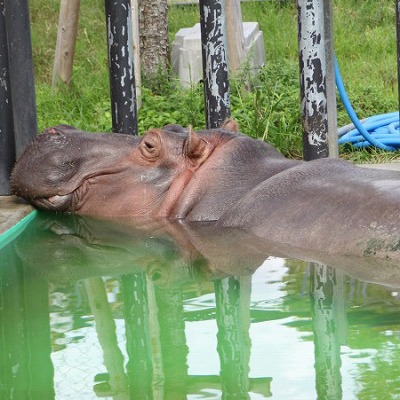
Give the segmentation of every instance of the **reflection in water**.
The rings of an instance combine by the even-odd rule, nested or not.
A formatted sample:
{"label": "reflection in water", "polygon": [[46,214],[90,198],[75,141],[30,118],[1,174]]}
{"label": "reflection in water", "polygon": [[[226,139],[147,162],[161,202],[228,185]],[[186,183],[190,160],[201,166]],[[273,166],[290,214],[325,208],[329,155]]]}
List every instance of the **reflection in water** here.
{"label": "reflection in water", "polygon": [[0,275],[0,399],[54,399],[53,366],[50,359],[51,347],[51,342],[48,306],[48,285],[46,281],[37,277],[32,271],[22,265],[11,248],[1,248]]}
{"label": "reflection in water", "polygon": [[310,292],[311,298],[315,353],[316,387],[319,399],[342,399],[342,386],[340,370],[341,363],[340,354],[340,345],[346,344],[340,339],[345,327],[344,288],[344,277],[342,273],[334,268],[319,264],[311,264],[311,288]]}
{"label": "reflection in water", "polygon": [[[129,400],[128,385],[123,365],[124,359],[118,345],[116,333],[116,328],[109,304],[107,298],[107,294],[105,289],[103,279],[97,278],[89,278],[85,280],[85,286],[91,309],[94,318],[97,335],[103,353],[104,365],[107,370],[108,375],[106,391],[116,400]],[[99,393],[103,397],[104,388],[99,389],[99,385],[96,385]]]}
{"label": "reflection in water", "polygon": [[[152,399],[152,382],[153,378],[152,361],[152,346],[153,338],[152,334],[157,327],[151,326],[150,320],[155,310],[153,304],[153,299],[150,300],[152,303],[150,307],[147,290],[147,281],[144,273],[135,273],[137,274],[123,275],[121,278],[122,289],[124,300],[124,316],[126,327],[127,351],[129,359],[126,367],[130,385],[130,390],[131,398]],[[155,341],[158,335],[158,333],[154,337]],[[159,352],[159,345],[156,350]]]}
{"label": "reflection in water", "polygon": [[250,313],[251,277],[247,276],[239,278],[235,277],[230,277],[215,281],[215,290],[217,313],[218,339],[218,351],[220,359],[222,391],[225,399],[233,399],[237,398],[244,399],[248,398],[249,384],[250,336],[249,338]]}
{"label": "reflection in water", "polygon": [[[342,269],[377,280],[373,262],[316,254],[264,242],[237,230],[218,230],[211,224],[156,223],[140,224],[40,213],[17,239],[0,249],[0,399],[80,399],[111,398],[116,400],[135,399],[182,399],[191,398],[256,399],[264,398],[338,400],[344,398],[370,399],[376,388],[362,389],[372,383],[367,368],[384,369],[376,360],[380,350],[400,350],[399,303],[396,290],[347,278]],[[297,256],[320,261],[311,265],[309,275],[303,263],[291,261],[284,267],[272,268],[273,260],[258,268],[269,255],[282,256]],[[386,357],[393,368],[382,377],[400,385],[397,363],[399,357]],[[400,282],[397,271],[390,265],[383,265],[382,281]],[[67,395],[63,385],[70,386],[75,379],[85,386]],[[309,364],[306,349],[312,338],[316,358]],[[323,262],[336,260],[339,268],[327,267]],[[96,348],[102,356],[98,362],[94,357]],[[388,400],[398,395],[395,388]],[[365,289],[359,292],[354,289],[357,285]],[[93,332],[97,338],[89,345]],[[304,365],[314,365],[314,371]]]}

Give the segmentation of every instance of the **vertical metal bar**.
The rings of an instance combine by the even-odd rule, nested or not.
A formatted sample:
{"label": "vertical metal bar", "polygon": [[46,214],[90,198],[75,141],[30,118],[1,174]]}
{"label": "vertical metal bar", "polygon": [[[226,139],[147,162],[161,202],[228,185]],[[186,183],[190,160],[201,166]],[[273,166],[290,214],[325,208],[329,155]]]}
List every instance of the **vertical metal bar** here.
{"label": "vertical metal bar", "polygon": [[10,82],[12,102],[15,144],[17,157],[22,153],[25,148],[37,134],[37,128],[36,105],[32,51],[28,0],[5,0],[5,25],[7,34]]}
{"label": "vertical metal bar", "polygon": [[298,39],[300,74],[301,98],[303,134],[303,159],[309,160],[326,157],[337,157],[338,153],[337,146],[337,133],[336,100],[333,59],[334,61],[332,25],[332,10],[330,0],[298,0]]}
{"label": "vertical metal bar", "polygon": [[400,119],[400,0],[396,0],[396,28],[397,48],[397,62],[398,82],[398,92],[399,112],[399,121]]}
{"label": "vertical metal bar", "polygon": [[0,195],[8,195],[11,191],[9,181],[9,177],[16,158],[13,124],[12,108],[10,86],[9,67],[8,54],[7,35],[5,27],[5,17],[4,13],[5,7],[5,0],[0,0]]}
{"label": "vertical metal bar", "polygon": [[107,27],[108,51],[110,82],[112,123],[114,132],[137,135],[137,113],[135,83],[133,52],[132,29],[131,7],[130,0],[106,0],[105,4]]}
{"label": "vertical metal bar", "polygon": [[230,114],[230,103],[228,73],[228,66],[226,44],[226,23],[225,0],[199,0],[202,48],[203,70],[205,100],[206,114],[206,122],[207,128],[214,128],[219,127]]}

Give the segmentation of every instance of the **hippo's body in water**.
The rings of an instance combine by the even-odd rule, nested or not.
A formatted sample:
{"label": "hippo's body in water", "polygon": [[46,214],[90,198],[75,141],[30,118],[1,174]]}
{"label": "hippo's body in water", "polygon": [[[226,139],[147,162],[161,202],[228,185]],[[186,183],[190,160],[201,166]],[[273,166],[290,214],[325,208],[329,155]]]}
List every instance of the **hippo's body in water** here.
{"label": "hippo's body in water", "polygon": [[196,133],[174,125],[151,130],[141,137],[113,134],[90,134],[65,126],[52,127],[36,138],[23,154],[14,169],[11,179],[13,191],[41,209],[111,217],[186,219],[190,221],[215,221],[222,226],[236,227],[250,231],[261,237],[307,249],[324,251],[331,254],[367,255],[400,260],[400,173],[395,171],[364,169],[338,159],[325,159],[308,162],[288,160],[271,146],[261,141],[252,139],[236,132],[236,125],[230,120],[222,128],[201,131]]}

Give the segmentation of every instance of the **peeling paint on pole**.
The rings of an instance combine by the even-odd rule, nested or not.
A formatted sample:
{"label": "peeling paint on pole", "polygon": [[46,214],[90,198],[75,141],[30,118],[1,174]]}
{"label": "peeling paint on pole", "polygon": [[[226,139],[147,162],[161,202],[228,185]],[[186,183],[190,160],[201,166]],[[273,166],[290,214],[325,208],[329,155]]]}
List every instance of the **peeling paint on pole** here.
{"label": "peeling paint on pole", "polygon": [[206,112],[206,123],[208,128],[214,128],[219,127],[226,118],[230,116],[230,105],[227,54],[225,0],[200,0],[200,16],[202,47],[204,87]]}
{"label": "peeling paint on pole", "polygon": [[333,49],[332,28],[331,24],[332,14],[329,0],[298,0],[299,48],[300,77],[304,159],[308,160],[331,156],[337,156],[337,142],[335,86],[333,63]]}
{"label": "peeling paint on pole", "polygon": [[130,0],[105,0],[106,13],[109,60],[111,103],[112,123],[114,132],[137,135],[137,114],[135,85],[132,32],[132,28],[131,7]]}

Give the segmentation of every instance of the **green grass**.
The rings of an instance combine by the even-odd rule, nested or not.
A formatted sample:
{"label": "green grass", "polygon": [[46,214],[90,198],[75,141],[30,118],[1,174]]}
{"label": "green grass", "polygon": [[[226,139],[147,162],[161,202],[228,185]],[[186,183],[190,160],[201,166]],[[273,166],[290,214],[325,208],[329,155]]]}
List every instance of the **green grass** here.
{"label": "green grass", "polygon": [[[284,154],[295,157],[301,157],[301,132],[297,44],[297,10],[295,1],[268,0],[263,2],[242,2],[243,21],[258,21],[264,36],[268,65],[255,77],[243,76],[231,81],[231,102],[232,114],[238,121],[243,132],[254,137],[266,139],[280,149]],[[75,56],[73,81],[70,88],[61,87],[56,91],[51,91],[51,83],[58,14],[59,0],[30,0],[39,129],[64,122],[88,131],[111,131],[111,125],[104,9],[104,0],[87,0],[81,3],[80,23]],[[395,6],[393,0],[333,0],[334,13],[335,47],[345,85],[354,107],[360,118],[393,111],[398,108],[395,24]],[[191,124],[196,128],[203,128],[205,123],[202,89],[200,85],[184,91],[175,78],[167,79],[161,76],[158,82],[143,87],[143,102],[139,114],[139,131],[143,132],[152,127],[172,123],[186,125]],[[198,5],[170,6],[169,17],[169,36],[171,43],[178,29],[195,24],[199,19]],[[397,152],[388,154],[374,150],[351,151],[347,149],[341,149],[341,155],[357,162],[392,159],[397,156]],[[349,120],[338,100],[338,126],[347,124]],[[247,91],[246,86],[250,83],[251,90]]]}

